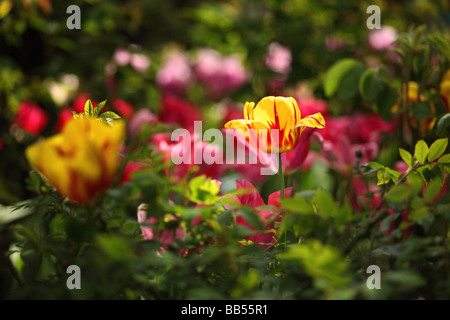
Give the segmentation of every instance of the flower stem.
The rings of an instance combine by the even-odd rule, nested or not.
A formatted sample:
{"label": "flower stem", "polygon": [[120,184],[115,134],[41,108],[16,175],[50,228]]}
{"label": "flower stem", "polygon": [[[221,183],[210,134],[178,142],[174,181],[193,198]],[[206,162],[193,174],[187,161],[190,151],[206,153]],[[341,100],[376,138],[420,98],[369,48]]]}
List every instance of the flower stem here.
{"label": "flower stem", "polygon": [[[281,198],[283,201],[286,197],[285,196],[285,184],[283,171],[282,164],[282,160],[281,153],[278,153],[278,157],[279,163],[278,162],[279,170],[279,174],[281,182]],[[286,249],[287,236],[287,232],[285,230],[284,235],[284,249]],[[287,218],[286,217],[287,212],[285,209],[284,212],[283,219]]]}

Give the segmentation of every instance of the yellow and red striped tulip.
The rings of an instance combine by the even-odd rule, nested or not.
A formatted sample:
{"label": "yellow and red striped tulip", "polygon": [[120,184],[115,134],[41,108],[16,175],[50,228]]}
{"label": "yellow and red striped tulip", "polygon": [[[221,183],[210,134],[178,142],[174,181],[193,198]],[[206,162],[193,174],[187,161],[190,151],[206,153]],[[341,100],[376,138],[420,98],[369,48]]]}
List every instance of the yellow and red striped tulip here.
{"label": "yellow and red striped tulip", "polygon": [[71,121],[64,127],[62,132],[47,139],[38,142],[26,148],[26,156],[33,167],[37,169],[60,194],[73,202],[83,204],[87,202],[96,195],[108,188],[114,179],[119,162],[119,148],[123,140],[125,131],[124,123],[117,121],[111,127],[94,118],[79,118]]}
{"label": "yellow and red striped tulip", "polygon": [[[225,128],[230,129],[236,129],[247,141],[247,142],[258,150],[265,153],[278,152],[280,153],[289,151],[296,147],[303,131],[306,127],[321,128],[325,128],[325,121],[320,112],[301,119],[301,112],[295,99],[291,97],[269,96],[264,98],[255,106],[255,102],[246,102],[244,106],[244,119],[234,120],[230,121],[225,124]],[[278,137],[275,135],[273,130],[278,130]]]}

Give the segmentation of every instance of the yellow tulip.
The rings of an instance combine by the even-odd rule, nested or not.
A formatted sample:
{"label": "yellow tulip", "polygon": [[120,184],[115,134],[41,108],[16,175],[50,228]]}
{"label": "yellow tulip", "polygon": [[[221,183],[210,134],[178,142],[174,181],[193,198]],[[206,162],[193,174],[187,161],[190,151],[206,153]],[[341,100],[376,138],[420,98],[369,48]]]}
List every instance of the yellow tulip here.
{"label": "yellow tulip", "polygon": [[121,121],[117,121],[113,126],[109,126],[93,118],[82,118],[72,120],[66,125],[61,133],[47,139],[38,142],[26,148],[26,155],[31,165],[39,171],[57,190],[62,195],[67,197],[70,201],[83,204],[87,202],[96,195],[109,187],[114,179],[119,160],[118,156],[119,148],[124,137],[125,127]]}
{"label": "yellow tulip", "polygon": [[306,127],[321,128],[325,128],[325,121],[322,115],[318,113],[302,118],[300,110],[295,99],[291,97],[279,97],[269,96],[264,98],[256,105],[252,102],[246,102],[244,106],[244,119],[234,120],[230,121],[225,124],[225,128],[230,129],[235,129],[245,138],[247,142],[258,150],[266,153],[275,152],[286,152],[295,148],[303,131]]}

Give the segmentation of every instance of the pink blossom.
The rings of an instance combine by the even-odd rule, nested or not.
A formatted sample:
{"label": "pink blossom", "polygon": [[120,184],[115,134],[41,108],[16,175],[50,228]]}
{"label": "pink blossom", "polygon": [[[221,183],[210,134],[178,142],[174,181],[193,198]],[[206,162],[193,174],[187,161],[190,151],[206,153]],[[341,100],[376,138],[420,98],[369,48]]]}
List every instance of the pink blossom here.
{"label": "pink blossom", "polygon": [[249,73],[244,68],[239,58],[235,56],[229,56],[223,57],[213,49],[204,49],[199,51],[196,57],[195,70],[198,81],[204,85],[213,98],[218,98],[237,89],[247,82],[249,77]]}
{"label": "pink blossom", "polygon": [[131,56],[129,52],[126,50],[122,48],[119,48],[115,50],[113,57],[114,61],[120,66],[124,66],[130,63]]}
{"label": "pink blossom", "polygon": [[[205,141],[201,141],[201,137],[198,137],[192,134],[189,140],[184,141],[184,136],[180,142],[176,141],[176,142],[171,141],[168,135],[160,133],[152,136],[152,142],[156,149],[162,156],[162,161],[168,163],[172,164],[169,168],[165,169],[165,174],[173,179],[175,184],[176,183],[181,180],[188,172],[196,167],[197,171],[193,171],[194,175],[201,175],[203,174],[211,178],[216,179],[225,173],[226,169],[226,165],[219,164],[215,163],[209,164],[202,160],[200,164],[194,164],[195,154],[202,156],[207,147],[215,153],[222,153],[222,151],[217,145],[213,145]],[[176,150],[177,154],[188,159],[187,163],[173,164],[172,159],[172,151],[177,145],[177,148],[182,147],[182,151]]]}
{"label": "pink blossom", "polygon": [[292,57],[290,49],[278,43],[274,42],[269,45],[269,50],[265,57],[265,62],[267,67],[272,70],[279,73],[284,74],[289,73],[291,69],[291,65]]}
{"label": "pink blossom", "polygon": [[131,118],[128,122],[128,131],[131,137],[135,137],[142,129],[143,126],[147,124],[151,125],[155,124],[158,120],[157,116],[152,113],[149,109],[144,108],[139,110],[131,117]]}
{"label": "pink blossom", "polygon": [[345,43],[341,38],[331,35],[327,35],[325,39],[325,46],[328,51],[338,51],[342,50],[346,47]]}
{"label": "pink blossom", "polygon": [[193,80],[193,75],[189,61],[186,55],[182,53],[176,53],[168,56],[159,70],[156,77],[156,81],[158,85],[163,91],[175,93],[183,93],[189,85]]}
{"label": "pink blossom", "polygon": [[145,55],[143,54],[136,53],[131,55],[131,59],[130,63],[133,68],[137,71],[139,72],[143,72],[147,70],[150,67],[151,63],[150,59]]}
{"label": "pink blossom", "polygon": [[380,29],[371,30],[368,37],[368,41],[371,48],[377,51],[384,51],[389,49],[393,47],[393,43],[397,38],[397,33],[394,27],[388,26],[384,26]]}

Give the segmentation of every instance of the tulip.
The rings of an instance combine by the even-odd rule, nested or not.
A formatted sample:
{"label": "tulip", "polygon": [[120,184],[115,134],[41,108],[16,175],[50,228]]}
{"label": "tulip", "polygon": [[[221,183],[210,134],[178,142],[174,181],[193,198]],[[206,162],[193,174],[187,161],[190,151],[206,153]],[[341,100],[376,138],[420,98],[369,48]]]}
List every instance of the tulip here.
{"label": "tulip", "polygon": [[225,124],[225,128],[230,129],[235,128],[247,141],[247,142],[258,150],[265,153],[278,152],[280,153],[290,151],[296,147],[303,131],[306,127],[317,128],[325,128],[325,121],[322,115],[318,113],[302,118],[300,110],[295,99],[291,97],[278,97],[270,96],[264,98],[256,105],[252,102],[247,102],[244,106],[244,119],[232,120]]}
{"label": "tulip", "polygon": [[124,137],[124,123],[116,121],[114,125],[109,126],[94,118],[79,118],[68,122],[60,134],[38,142],[26,148],[26,156],[33,167],[37,169],[60,194],[73,202],[82,204],[86,203],[96,195],[105,190],[110,186],[115,176],[118,165],[118,151]]}

